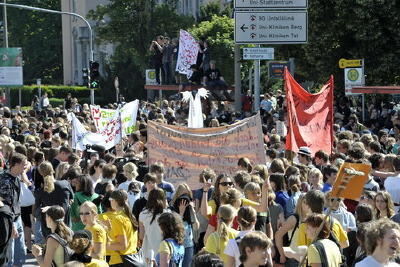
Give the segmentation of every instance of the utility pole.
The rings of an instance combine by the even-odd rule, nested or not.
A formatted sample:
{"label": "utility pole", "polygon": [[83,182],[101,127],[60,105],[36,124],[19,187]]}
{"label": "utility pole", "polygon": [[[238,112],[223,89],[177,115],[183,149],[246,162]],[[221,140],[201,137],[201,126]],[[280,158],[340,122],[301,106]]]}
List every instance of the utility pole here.
{"label": "utility pole", "polygon": [[235,90],[234,96],[235,104],[235,109],[238,113],[242,111],[241,94],[241,80],[240,51],[240,45],[236,44],[235,43],[234,54],[234,70]]}
{"label": "utility pole", "polygon": [[[3,7],[3,16],[4,34],[4,47],[7,48],[9,47],[8,40],[8,31],[7,14],[7,9],[6,5],[5,5]],[[10,94],[10,88],[7,87],[6,90],[6,105],[9,107],[11,107]],[[4,4],[5,4],[7,0],[3,0]]]}

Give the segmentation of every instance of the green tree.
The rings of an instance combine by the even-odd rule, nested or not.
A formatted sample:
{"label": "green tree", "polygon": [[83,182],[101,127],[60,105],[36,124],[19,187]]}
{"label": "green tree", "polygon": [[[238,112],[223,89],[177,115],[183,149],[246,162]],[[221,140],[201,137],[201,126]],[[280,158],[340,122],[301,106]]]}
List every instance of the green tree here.
{"label": "green tree", "polygon": [[[8,17],[9,47],[22,47],[23,51],[24,67],[24,84],[36,83],[36,78],[42,78],[42,82],[48,84],[60,84],[63,82],[62,59],[62,45],[61,16],[57,15],[13,8],[7,8]],[[9,3],[22,4],[43,8],[59,10],[61,5],[60,0],[21,0],[17,1],[8,1]],[[1,20],[3,20],[3,12],[0,12]]]}
{"label": "green tree", "polygon": [[211,59],[216,60],[217,66],[221,71],[225,79],[229,84],[233,83],[233,68],[234,62],[233,58],[234,52],[233,31],[234,23],[233,19],[226,16],[221,16],[213,15],[211,21],[204,21],[197,25],[193,26],[189,31],[195,38],[200,39],[207,39],[210,45],[210,53]]}
{"label": "green tree", "polygon": [[[186,16],[180,15],[176,13],[176,1],[170,1],[166,4],[160,5],[156,5],[156,0],[112,0],[106,5],[100,6],[94,11],[90,12],[90,17],[97,21],[104,21],[108,22],[98,26],[97,31],[99,41],[117,44],[115,53],[111,59],[108,70],[111,77],[118,75],[122,92],[126,96],[130,99],[140,97],[144,97],[145,93],[143,89],[145,68],[151,68],[149,47],[152,40],[158,35],[164,35],[173,38],[178,37],[180,29],[185,29],[194,24],[194,19]],[[104,88],[112,88],[112,82],[109,78],[102,87]],[[112,95],[112,90],[102,90],[105,96]]]}
{"label": "green tree", "polygon": [[209,21],[212,19],[213,15],[224,16],[224,15],[230,17],[232,13],[232,4],[228,7],[222,7],[220,1],[216,0],[214,1],[208,2],[207,4],[203,5],[200,6],[200,14],[198,20],[199,23],[203,21]]}

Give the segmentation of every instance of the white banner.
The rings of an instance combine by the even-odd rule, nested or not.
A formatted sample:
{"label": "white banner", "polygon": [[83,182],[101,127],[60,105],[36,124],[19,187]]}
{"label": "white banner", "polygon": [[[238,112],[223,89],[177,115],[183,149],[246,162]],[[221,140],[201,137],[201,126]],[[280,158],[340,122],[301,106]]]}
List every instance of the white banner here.
{"label": "white banner", "polygon": [[93,133],[87,130],[77,118],[71,112],[69,115],[72,120],[72,148],[82,151],[85,150],[87,145],[99,145],[105,147],[106,150],[110,149],[122,141],[120,113],[118,109],[112,118],[108,122],[102,131],[98,133]]}
{"label": "white banner", "polygon": [[72,121],[72,148],[76,149],[77,150],[83,151],[86,149],[86,145],[100,145],[105,147],[106,143],[105,144],[105,139],[102,135],[97,133],[93,133],[87,130],[82,124],[75,116],[72,112],[69,115]]}
{"label": "white banner", "polygon": [[176,68],[176,71],[182,74],[188,74],[191,65],[196,64],[198,52],[199,50],[199,45],[197,41],[186,31],[182,30],[180,30],[179,45],[179,50]]}
{"label": "white banner", "polygon": [[[136,124],[137,112],[138,112],[139,100],[135,100],[124,105],[121,109],[121,117],[123,133],[124,136],[131,134],[134,130]],[[115,116],[117,110],[111,109],[105,109],[95,105],[90,106],[91,115],[94,121],[96,128],[97,132],[102,132],[105,128],[110,120]]]}

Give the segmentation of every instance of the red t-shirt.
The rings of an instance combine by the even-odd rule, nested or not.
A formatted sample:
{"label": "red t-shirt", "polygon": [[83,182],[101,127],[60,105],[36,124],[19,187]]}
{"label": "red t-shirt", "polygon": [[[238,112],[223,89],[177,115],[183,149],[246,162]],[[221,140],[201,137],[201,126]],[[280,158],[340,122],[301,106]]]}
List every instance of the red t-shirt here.
{"label": "red t-shirt", "polygon": [[[215,228],[217,228],[217,215],[215,214],[211,216],[209,220],[208,224],[214,227]],[[237,220],[237,216],[235,216],[232,224],[232,228],[236,230],[240,229],[239,228],[239,225]]]}

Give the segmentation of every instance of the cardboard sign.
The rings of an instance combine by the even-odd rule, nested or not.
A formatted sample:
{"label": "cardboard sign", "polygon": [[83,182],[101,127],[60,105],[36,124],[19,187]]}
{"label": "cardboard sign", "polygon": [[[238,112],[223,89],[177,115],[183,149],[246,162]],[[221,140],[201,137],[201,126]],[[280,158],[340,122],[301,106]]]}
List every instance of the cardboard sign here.
{"label": "cardboard sign", "polygon": [[243,157],[247,157],[255,164],[265,164],[266,161],[264,149],[260,115],[257,115],[243,120],[232,125],[214,128],[200,128],[196,129],[157,123],[153,121],[149,121],[148,126],[148,140],[147,144],[149,163],[162,162],[165,168],[165,179],[175,185],[185,182],[193,189],[199,188],[199,175],[202,170],[207,167],[211,168],[218,174],[225,173],[232,174],[239,170],[237,163],[239,158]]}
{"label": "cardboard sign", "polygon": [[[368,179],[368,176],[371,170],[371,166],[366,164],[350,163],[344,163],[341,167],[339,171],[334,185],[332,191],[331,197],[340,198],[352,199],[357,201],[363,193],[363,189],[365,184]],[[346,173],[346,169],[354,170],[362,173],[365,175],[358,175],[352,176]]]}

